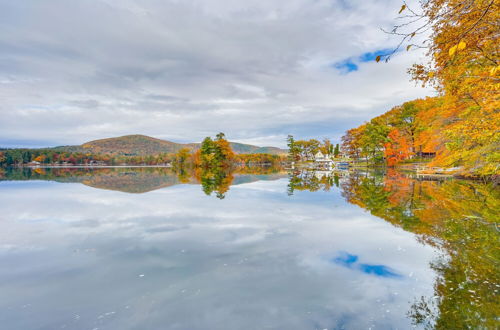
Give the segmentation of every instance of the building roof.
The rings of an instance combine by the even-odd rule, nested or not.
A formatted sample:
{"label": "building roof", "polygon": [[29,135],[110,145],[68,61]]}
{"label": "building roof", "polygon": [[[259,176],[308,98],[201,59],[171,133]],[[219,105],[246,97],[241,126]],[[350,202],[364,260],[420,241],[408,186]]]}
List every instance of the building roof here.
{"label": "building roof", "polygon": [[321,151],[319,151],[315,154],[315,158],[324,158],[325,157]]}

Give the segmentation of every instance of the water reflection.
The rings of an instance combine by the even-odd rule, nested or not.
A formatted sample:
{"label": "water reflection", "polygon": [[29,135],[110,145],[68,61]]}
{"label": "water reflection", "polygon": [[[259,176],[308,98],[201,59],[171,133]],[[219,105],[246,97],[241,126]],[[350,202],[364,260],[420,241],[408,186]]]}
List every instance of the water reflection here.
{"label": "water reflection", "polygon": [[0,169],[0,181],[13,181],[42,180],[71,183],[81,183],[91,187],[131,193],[143,193],[180,184],[199,184],[207,195],[215,194],[220,199],[224,198],[231,185],[236,185],[261,180],[275,180],[286,177],[286,172],[281,167],[258,166],[260,167],[243,167],[230,170],[203,169],[199,168],[190,170],[182,169],[174,171],[170,168],[160,167],[114,167],[102,168],[78,167],[28,168],[14,168]]}
{"label": "water reflection", "polygon": [[387,277],[392,277],[396,278],[398,277],[402,277],[402,275],[393,270],[389,267],[385,265],[374,265],[359,263],[359,256],[350,254],[343,251],[340,256],[335,258],[332,260],[334,263],[342,265],[351,269],[356,269],[363,272],[367,274],[372,274],[376,276]]}
{"label": "water reflection", "polygon": [[[422,242],[439,248],[443,254],[431,262],[430,266],[439,275],[434,285],[434,295],[417,297],[408,314],[415,325],[443,329],[457,328],[461,329],[498,328],[498,312],[500,308],[498,294],[500,279],[499,229],[497,223],[500,207],[500,189],[489,183],[448,179],[423,180],[390,169],[387,173],[378,173],[344,172],[340,184],[343,196],[348,202],[359,206],[374,215],[417,235]],[[330,190],[332,178],[311,173],[296,172],[292,174],[289,185],[289,192],[296,190]],[[354,256],[348,255],[337,262],[349,264],[354,260]]]}
{"label": "water reflection", "polygon": [[[1,174],[0,191],[0,323],[11,329],[54,329],[64,327],[74,329],[188,329],[263,328],[318,329],[409,328],[412,324],[420,328],[493,328],[497,327],[498,294],[498,231],[496,225],[500,198],[496,187],[471,181],[422,181],[403,173],[295,172],[288,175],[279,169],[249,169],[224,173],[196,172],[173,172],[168,169],[108,169],[91,170],[85,169],[10,170]],[[206,198],[204,193],[225,199]]]}

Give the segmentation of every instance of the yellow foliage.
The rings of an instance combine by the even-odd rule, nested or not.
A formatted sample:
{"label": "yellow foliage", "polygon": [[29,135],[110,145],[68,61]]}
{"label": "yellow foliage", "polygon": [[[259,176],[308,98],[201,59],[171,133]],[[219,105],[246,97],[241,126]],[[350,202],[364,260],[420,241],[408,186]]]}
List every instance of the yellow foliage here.
{"label": "yellow foliage", "polygon": [[[425,64],[416,64],[409,70],[415,80],[421,81],[424,85],[430,83],[435,86],[440,94],[440,105],[433,109],[423,106],[417,115],[417,135],[415,147],[437,152],[437,156],[433,164],[441,166],[460,166],[466,174],[492,175],[497,174],[500,164],[497,158],[491,157],[500,151],[500,84],[497,78],[500,68],[499,44],[500,0],[430,0],[421,2],[421,14],[414,11],[405,16],[410,22],[412,18],[426,21],[420,28],[431,28],[432,33],[424,45],[428,47],[429,62]],[[417,29],[403,33],[410,40],[413,35],[421,30]],[[406,25],[401,23],[396,29],[395,34],[402,32],[399,28]]]}
{"label": "yellow foliage", "polygon": [[453,46],[449,49],[449,56],[453,56],[455,53],[457,49],[457,45]]}

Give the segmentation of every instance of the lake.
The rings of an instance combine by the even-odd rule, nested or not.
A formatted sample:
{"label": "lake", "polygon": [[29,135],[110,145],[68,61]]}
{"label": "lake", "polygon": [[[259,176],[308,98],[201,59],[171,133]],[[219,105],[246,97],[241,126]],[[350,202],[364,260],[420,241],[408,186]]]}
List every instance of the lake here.
{"label": "lake", "polygon": [[499,324],[499,220],[500,190],[490,183],[449,179],[425,179],[392,170],[377,172],[287,172],[265,169],[227,174],[174,173],[167,169],[7,169],[0,173],[0,329],[320,329],[497,328]]}

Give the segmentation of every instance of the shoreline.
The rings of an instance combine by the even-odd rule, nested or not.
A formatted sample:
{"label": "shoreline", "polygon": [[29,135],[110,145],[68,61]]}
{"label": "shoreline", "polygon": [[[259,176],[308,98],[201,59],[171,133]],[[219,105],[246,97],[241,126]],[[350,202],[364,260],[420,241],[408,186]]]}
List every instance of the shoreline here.
{"label": "shoreline", "polygon": [[[496,184],[500,184],[500,176],[490,175],[492,176],[479,176],[460,172],[450,173],[450,169],[443,168],[435,169],[423,169],[419,168],[418,164],[401,164],[403,165],[391,167],[400,171],[410,172],[417,178],[450,179],[450,178],[457,179],[479,181],[488,181]],[[87,165],[83,164],[73,165],[19,165],[9,166],[12,168],[26,168],[35,169],[39,168],[82,169],[117,168],[173,168],[172,164],[158,165]],[[302,170],[340,172],[349,171],[349,169],[358,170],[370,170],[381,169],[385,170],[391,168],[387,166],[376,164],[363,165],[357,164],[352,165],[345,169],[334,169],[330,170],[305,166],[307,164],[296,164],[295,169]],[[254,164],[250,165],[246,165],[243,167],[262,167],[273,166],[266,164]],[[292,170],[295,168],[286,168],[286,170]]]}
{"label": "shoreline", "polygon": [[[401,164],[391,167],[381,164],[374,164],[356,163],[357,162],[350,164],[349,169],[360,170],[381,170],[394,169],[400,171],[412,173],[416,178],[449,179],[458,179],[476,181],[492,182],[496,184],[500,184],[500,175],[481,176],[465,172],[461,172],[461,168],[435,168],[437,167],[426,168],[421,165],[424,163],[411,163]],[[295,165],[295,169],[310,170],[314,171],[329,170],[325,169],[315,168],[307,163],[300,163]],[[334,168],[332,172],[337,171]]]}
{"label": "shoreline", "polygon": [[71,168],[172,168],[172,165],[24,165],[20,166],[12,166],[15,168]]}

